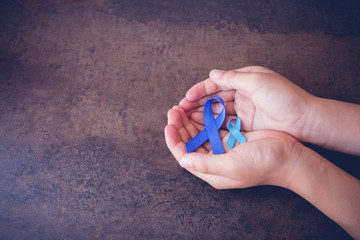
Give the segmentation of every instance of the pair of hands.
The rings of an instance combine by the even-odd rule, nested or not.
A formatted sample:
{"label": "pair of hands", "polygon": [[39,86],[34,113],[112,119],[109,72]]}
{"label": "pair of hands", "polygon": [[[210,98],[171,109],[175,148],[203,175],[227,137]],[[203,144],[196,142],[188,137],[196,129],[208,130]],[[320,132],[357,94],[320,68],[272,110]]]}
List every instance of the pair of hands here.
{"label": "pair of hands", "polygon": [[[313,108],[313,96],[292,83],[282,76],[270,70],[260,67],[247,67],[241,69],[226,71],[214,70],[210,72],[210,78],[195,85],[188,91],[185,98],[180,101],[179,106],[175,106],[168,111],[168,124],[165,128],[165,138],[168,147],[181,166],[185,168],[217,189],[242,188],[260,185],[275,185],[289,188],[296,173],[297,162],[305,148],[299,141],[305,141],[308,137],[307,126],[311,124]],[[219,96],[225,101],[226,117],[223,125],[219,132],[225,148],[225,154],[213,155],[208,141],[194,153],[186,154],[185,143],[195,136],[204,128],[203,115],[204,104],[210,97]],[[230,133],[226,129],[227,122],[233,117],[240,117],[242,124],[241,128],[247,139],[246,143],[236,146],[231,150],[225,145]],[[213,104],[214,115],[219,114],[222,108],[222,104]]]}
{"label": "pair of hands", "polygon": [[[334,165],[310,149],[301,144],[300,141],[309,142],[330,149],[360,156],[360,105],[319,98],[308,93],[277,73],[261,67],[248,67],[240,69],[227,71],[214,70],[210,72],[210,78],[193,86],[187,93],[185,98],[168,112],[168,124],[165,128],[165,138],[168,147],[181,166],[218,189],[242,188],[260,185],[275,185],[287,188],[295,192],[304,198],[337,223],[356,239],[360,239],[360,210],[359,206],[360,198],[360,181]],[[213,155],[209,142],[205,143],[193,153],[186,153],[185,143],[198,134],[204,127],[203,114],[205,102],[210,98],[218,95],[225,101],[226,115],[224,123],[219,132],[225,150],[225,154]],[[242,124],[241,128],[247,139],[245,143],[236,145],[231,151],[225,144],[230,134],[226,129],[226,124],[233,117],[239,117]],[[215,117],[221,112],[223,106],[219,103],[212,106]]]}

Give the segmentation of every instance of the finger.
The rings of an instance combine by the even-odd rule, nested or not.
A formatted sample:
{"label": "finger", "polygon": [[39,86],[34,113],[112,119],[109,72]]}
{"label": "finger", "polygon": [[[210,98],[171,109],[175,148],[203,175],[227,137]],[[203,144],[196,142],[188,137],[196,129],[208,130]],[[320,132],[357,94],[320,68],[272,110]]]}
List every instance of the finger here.
{"label": "finger", "polygon": [[182,126],[182,122],[179,114],[177,110],[173,109],[170,109],[167,114],[168,121],[168,125],[172,125],[176,127],[177,128],[181,128]]}
{"label": "finger", "polygon": [[186,95],[186,99],[188,99],[190,101],[195,101],[206,96],[214,94],[220,91],[221,90],[218,85],[214,83],[215,82],[210,79],[207,79],[203,81],[196,84],[191,88],[187,91]]}
{"label": "finger", "polygon": [[[225,102],[226,115],[227,114],[232,115],[236,115],[235,107],[235,103],[233,102]],[[213,114],[220,114],[224,107],[223,106],[221,103],[213,103],[212,106],[212,110]],[[191,117],[192,112],[203,112],[204,110],[204,106],[199,106],[188,113],[188,115],[190,115]]]}
{"label": "finger", "polygon": [[180,161],[181,166],[187,169],[205,174],[224,176],[235,179],[239,171],[246,171],[249,167],[248,160],[254,157],[250,152],[257,149],[256,141],[259,140],[264,139],[264,137],[273,137],[273,131],[254,131],[256,132],[243,133],[247,139],[246,143],[240,144],[236,144],[234,151],[230,151],[225,143],[228,138],[229,134],[228,134],[222,139],[225,147],[228,152],[223,154],[204,154],[194,153],[186,154]]}
{"label": "finger", "polygon": [[[243,161],[247,159],[242,159],[238,157],[239,155],[238,151],[225,154],[217,155],[207,154],[203,154],[197,153],[184,155],[184,157],[179,161],[180,165],[189,171],[194,175],[200,178],[208,183],[212,186],[217,189],[226,189],[248,187],[249,185],[248,179],[250,178],[251,174],[247,173],[249,169],[247,162]],[[187,159],[191,159],[191,158],[195,159],[189,162]],[[241,171],[244,171],[242,175]],[[225,158],[230,157],[227,159]]]}
{"label": "finger", "polygon": [[172,125],[167,125],[164,130],[165,135],[165,139],[167,146],[172,154],[178,162],[186,153],[186,149],[185,144],[182,140],[178,132],[176,127]]}
{"label": "finger", "polygon": [[[181,158],[186,155],[186,150],[184,142],[181,139],[175,126],[171,125],[167,125],[164,130],[166,143],[169,149],[177,161],[180,161]],[[200,172],[192,171],[194,170],[189,169],[189,172],[210,184],[212,186],[218,189],[222,189],[237,188],[238,186],[238,182],[232,179],[230,179],[226,177],[208,174],[204,174]],[[203,154],[207,155],[206,153]]]}
{"label": "finger", "polygon": [[[173,108],[168,111],[168,125],[170,125],[176,128],[178,134],[180,139],[184,144],[190,140],[192,138],[191,137],[188,131],[184,126],[183,122],[182,121],[180,112],[176,109]],[[206,152],[206,150],[204,148],[200,147],[196,150],[199,152]],[[193,129],[189,131],[197,131],[197,129]],[[185,147],[185,151],[186,153],[186,149]]]}
{"label": "finger", "polygon": [[202,122],[193,121],[195,120],[191,119],[190,120],[196,129],[200,132],[203,130],[204,130],[205,127],[204,122],[200,123]]}
{"label": "finger", "polygon": [[225,176],[233,175],[232,172],[234,169],[234,160],[233,162],[234,157],[232,152],[222,154],[210,154],[192,153],[184,155],[180,160],[180,165],[184,168],[197,172],[214,175]]}
{"label": "finger", "polygon": [[[186,148],[185,144],[182,140],[180,136],[178,131],[175,126],[171,125],[167,125],[164,130],[165,135],[165,139],[167,146],[172,154],[178,162],[179,162],[182,157],[186,154]],[[198,148],[204,150],[198,152],[204,152],[202,153],[207,154],[208,153],[202,148]]]}
{"label": "finger", "polygon": [[231,91],[222,91],[218,92],[215,94],[207,95],[194,101],[190,101],[189,99],[185,98],[180,101],[179,104],[185,111],[186,112],[190,111],[200,106],[204,106],[207,100],[216,96],[217,96],[223,99],[224,102],[232,102],[234,101],[235,91],[233,90],[229,90]]}
{"label": "finger", "polygon": [[[194,175],[205,181],[215,188],[218,189],[228,189],[235,188],[244,187],[236,178],[232,178],[227,176],[228,172],[236,170],[232,166],[226,163],[223,158],[226,154],[217,155],[207,154],[195,153],[193,154],[186,154],[179,162],[182,167],[186,169]],[[229,133],[226,131],[221,131],[219,132],[224,144],[227,140]],[[211,164],[209,160],[205,160],[206,166],[202,165],[204,159],[212,159]],[[195,161],[187,162],[189,158],[195,159]],[[229,150],[226,145],[225,151]],[[233,177],[234,173],[229,176]],[[238,159],[234,159],[237,161]],[[226,164],[226,166],[223,165]]]}
{"label": "finger", "polygon": [[[184,111],[181,107],[177,106],[176,105],[173,109],[177,110],[180,116],[182,123],[182,124],[184,127],[183,129],[185,130],[187,134],[185,134],[181,129],[180,135],[182,135],[186,138],[186,142],[190,140],[192,138],[196,136],[199,132],[199,131],[196,126],[192,123],[194,121],[190,121],[186,115]],[[195,150],[195,151],[204,153],[207,152],[206,148],[202,147],[200,147]]]}
{"label": "finger", "polygon": [[[216,75],[213,69],[210,74],[210,78],[196,84],[191,88],[190,88],[186,94],[186,98],[190,101],[195,101],[206,96],[214,94],[222,90],[223,90],[222,85],[218,85],[216,82],[212,81],[212,77],[216,76]],[[272,73],[272,71],[268,69],[258,66],[249,66],[247,67],[234,70],[238,72],[251,73]]]}
{"label": "finger", "polygon": [[234,71],[243,72],[247,72],[249,73],[253,72],[268,73],[274,73],[274,72],[266,68],[259,66],[248,66],[243,68],[237,69]]}
{"label": "finger", "polygon": [[252,95],[258,89],[263,86],[264,82],[267,82],[268,74],[270,73],[258,72],[241,72],[236,70],[226,71],[216,70],[212,70],[210,74],[211,79],[217,84],[225,91],[227,90],[231,90],[235,89],[245,95],[248,96]]}
{"label": "finger", "polygon": [[174,106],[173,109],[177,111],[178,111],[183,126],[191,138],[195,137],[199,132],[198,130],[191,122],[188,118],[184,111],[181,107],[177,106]]}
{"label": "finger", "polygon": [[[264,183],[260,176],[265,176],[267,167],[263,160],[263,156],[258,154],[259,146],[258,142],[266,138],[274,138],[278,137],[283,138],[284,134],[280,132],[268,131],[254,131],[256,132],[245,133],[248,140],[246,143],[238,145],[235,149],[225,154],[216,155],[193,153],[184,155],[179,162],[181,166],[185,168],[195,175],[207,182],[216,188],[220,189],[227,188],[237,188],[255,186]],[[288,141],[296,142],[296,139],[288,135]],[[280,136],[274,135],[275,132]]]}
{"label": "finger", "polygon": [[191,137],[190,136],[186,129],[184,127],[179,111],[175,109],[170,109],[168,112],[168,125],[170,125],[174,126],[177,130],[180,137],[181,141],[185,143],[185,142],[189,141]]}
{"label": "finger", "polygon": [[[190,114],[190,119],[199,124],[204,124],[203,112],[192,112],[191,116]],[[223,129],[227,129],[227,124],[230,120],[232,118],[237,117],[237,115],[233,115],[227,114],[225,117],[225,119],[221,127]],[[218,115],[219,114],[215,114],[214,117],[216,118]]]}

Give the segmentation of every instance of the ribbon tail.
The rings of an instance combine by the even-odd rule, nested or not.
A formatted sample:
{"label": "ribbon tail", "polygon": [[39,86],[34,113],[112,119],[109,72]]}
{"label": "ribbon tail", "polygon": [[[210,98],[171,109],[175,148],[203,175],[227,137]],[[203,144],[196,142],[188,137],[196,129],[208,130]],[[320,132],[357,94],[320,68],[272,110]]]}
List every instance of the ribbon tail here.
{"label": "ribbon tail", "polygon": [[219,136],[218,139],[215,140],[214,137],[210,143],[214,154],[221,154],[225,152],[225,151],[222,145],[222,142]]}
{"label": "ribbon tail", "polygon": [[[210,144],[214,154],[221,154],[225,152],[225,151],[223,147],[222,142],[217,129],[216,129],[215,123],[214,121],[214,125],[208,124],[208,127],[206,128],[207,134],[208,135]],[[213,128],[214,126],[215,128]]]}
{"label": "ribbon tail", "polygon": [[234,146],[236,141],[235,137],[232,135],[230,135],[228,139],[227,144],[230,149],[233,149]]}
{"label": "ribbon tail", "polygon": [[193,152],[194,151],[199,147],[205,142],[207,141],[208,137],[206,130],[204,129],[197,135],[185,144],[186,148],[186,152],[189,153]]}
{"label": "ribbon tail", "polygon": [[247,142],[246,141],[246,137],[242,134],[240,133],[239,139],[238,140],[240,144]]}

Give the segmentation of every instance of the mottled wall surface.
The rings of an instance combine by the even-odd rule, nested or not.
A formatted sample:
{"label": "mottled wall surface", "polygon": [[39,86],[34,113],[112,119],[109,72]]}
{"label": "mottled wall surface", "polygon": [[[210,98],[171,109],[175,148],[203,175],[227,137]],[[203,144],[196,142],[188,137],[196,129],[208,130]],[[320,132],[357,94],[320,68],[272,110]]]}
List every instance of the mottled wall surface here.
{"label": "mottled wall surface", "polygon": [[[348,239],[349,237],[341,228],[296,194],[284,189],[268,186],[247,189],[218,191],[180,168],[166,147],[163,134],[167,110],[177,103],[191,86],[207,77],[212,68],[231,69],[251,65],[261,65],[281,73],[306,90],[318,96],[360,103],[359,59],[360,55],[360,6],[358,1],[231,1],[128,1],[0,1],[0,239],[306,239]],[[358,158],[313,147],[320,153],[353,175],[359,177]]]}

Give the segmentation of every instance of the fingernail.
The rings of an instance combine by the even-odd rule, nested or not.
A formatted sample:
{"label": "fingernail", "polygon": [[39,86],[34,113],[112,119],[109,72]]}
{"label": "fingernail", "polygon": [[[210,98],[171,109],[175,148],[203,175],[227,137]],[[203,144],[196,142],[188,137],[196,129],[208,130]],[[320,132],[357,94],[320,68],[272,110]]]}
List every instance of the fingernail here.
{"label": "fingernail", "polygon": [[209,78],[215,79],[219,79],[222,75],[224,72],[225,71],[215,69],[211,71],[209,75],[211,77]]}
{"label": "fingernail", "polygon": [[180,166],[186,169],[191,169],[192,167],[192,160],[186,157],[183,157],[180,161]]}

